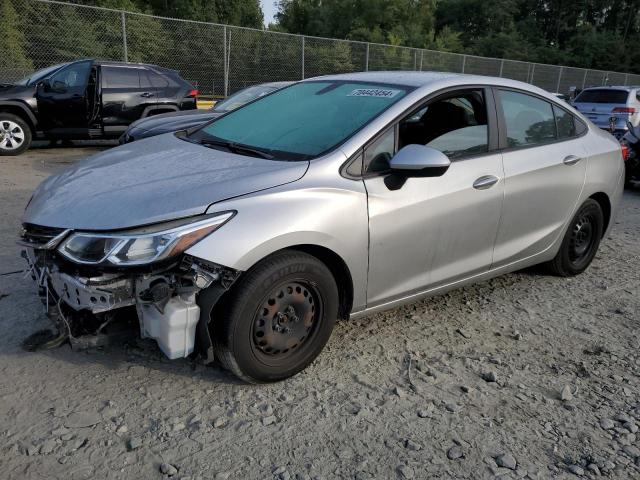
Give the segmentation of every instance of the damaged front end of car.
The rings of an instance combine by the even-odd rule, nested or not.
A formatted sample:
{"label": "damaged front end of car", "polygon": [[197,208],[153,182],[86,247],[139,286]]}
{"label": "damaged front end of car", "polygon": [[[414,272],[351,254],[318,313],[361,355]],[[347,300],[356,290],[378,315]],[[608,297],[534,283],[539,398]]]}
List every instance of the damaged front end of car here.
{"label": "damaged front end of car", "polygon": [[24,224],[20,244],[24,247],[22,254],[28,265],[28,272],[37,285],[48,316],[56,328],[59,336],[47,343],[51,346],[60,344],[68,339],[74,348],[87,348],[122,341],[131,337],[132,328],[138,329],[142,338],[153,338],[168,359],[185,358],[197,350],[206,364],[213,360],[213,349],[209,330],[213,306],[238,278],[240,272],[187,254],[186,250],[222,226],[234,216],[235,212],[222,212],[211,215],[203,215],[118,232],[89,232]]}

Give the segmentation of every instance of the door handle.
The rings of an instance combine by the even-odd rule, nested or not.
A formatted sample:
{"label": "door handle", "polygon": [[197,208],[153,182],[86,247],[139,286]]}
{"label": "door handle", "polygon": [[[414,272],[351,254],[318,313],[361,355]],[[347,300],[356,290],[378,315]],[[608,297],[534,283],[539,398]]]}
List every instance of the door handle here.
{"label": "door handle", "polygon": [[155,95],[154,94],[150,92],[145,92],[140,95],[142,97],[149,98],[147,97],[151,97]]}
{"label": "door handle", "polygon": [[473,183],[473,188],[480,190],[488,189],[494,185],[499,181],[498,177],[491,175],[487,175],[479,178]]}
{"label": "door handle", "polygon": [[579,157],[574,155],[570,155],[566,157],[565,157],[563,161],[564,164],[567,165],[573,165],[579,162],[582,159]]}

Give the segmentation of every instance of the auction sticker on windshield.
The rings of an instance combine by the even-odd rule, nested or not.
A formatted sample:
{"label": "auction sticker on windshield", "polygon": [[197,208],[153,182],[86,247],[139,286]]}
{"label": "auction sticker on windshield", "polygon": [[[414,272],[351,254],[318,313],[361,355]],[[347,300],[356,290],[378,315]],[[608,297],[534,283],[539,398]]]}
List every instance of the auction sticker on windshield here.
{"label": "auction sticker on windshield", "polygon": [[364,89],[356,89],[351,92],[348,96],[368,97],[376,97],[391,98],[397,95],[401,90],[385,89]]}

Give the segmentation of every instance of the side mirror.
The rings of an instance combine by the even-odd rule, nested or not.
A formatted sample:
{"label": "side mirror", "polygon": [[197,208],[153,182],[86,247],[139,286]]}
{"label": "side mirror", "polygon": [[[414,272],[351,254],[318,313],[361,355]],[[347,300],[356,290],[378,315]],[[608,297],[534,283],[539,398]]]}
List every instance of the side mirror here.
{"label": "side mirror", "polygon": [[51,85],[49,80],[47,79],[42,79],[38,84],[38,88],[42,88],[44,92],[50,92],[51,90]]}
{"label": "side mirror", "polygon": [[67,86],[65,82],[61,81],[54,81],[51,85],[51,91],[58,93],[65,93],[67,90]]}
{"label": "side mirror", "polygon": [[407,177],[425,177],[442,176],[449,167],[451,163],[448,157],[440,151],[428,146],[416,144],[411,144],[404,147],[395,154],[390,160],[389,165],[392,172],[401,174]]}

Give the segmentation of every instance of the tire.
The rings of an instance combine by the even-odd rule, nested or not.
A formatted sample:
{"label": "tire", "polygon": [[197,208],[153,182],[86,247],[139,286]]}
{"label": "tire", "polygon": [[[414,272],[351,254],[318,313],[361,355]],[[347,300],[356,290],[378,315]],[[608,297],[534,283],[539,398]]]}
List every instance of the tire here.
{"label": "tire", "polygon": [[566,232],[560,248],[555,258],[547,264],[550,272],[558,276],[567,277],[577,275],[585,271],[592,261],[596,254],[603,234],[604,224],[604,216],[599,203],[592,199],[588,199],[580,208],[572,219]]}
{"label": "tire", "polygon": [[0,112],[0,156],[15,156],[19,155],[28,149],[32,140],[32,133],[28,124],[21,118],[12,114]]}
{"label": "tire", "polygon": [[305,368],[320,354],[330,336],[338,314],[339,295],[335,280],[328,268],[315,257],[296,251],[284,251],[268,257],[245,273],[233,287],[230,298],[225,299],[220,317],[211,322],[215,354],[222,366],[243,380],[252,383],[263,383],[279,381],[291,377]]}

